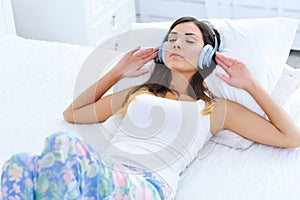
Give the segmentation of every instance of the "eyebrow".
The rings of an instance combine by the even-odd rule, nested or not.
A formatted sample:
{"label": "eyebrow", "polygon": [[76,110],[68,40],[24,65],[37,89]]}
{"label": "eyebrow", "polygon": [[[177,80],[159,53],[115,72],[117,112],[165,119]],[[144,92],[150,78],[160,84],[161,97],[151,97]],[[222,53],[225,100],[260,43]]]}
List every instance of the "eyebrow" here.
{"label": "eyebrow", "polygon": [[[198,36],[194,33],[189,32],[187,33],[183,33],[186,35]],[[178,32],[176,32],[172,31],[172,32],[169,33],[172,34],[176,34],[177,36]]]}

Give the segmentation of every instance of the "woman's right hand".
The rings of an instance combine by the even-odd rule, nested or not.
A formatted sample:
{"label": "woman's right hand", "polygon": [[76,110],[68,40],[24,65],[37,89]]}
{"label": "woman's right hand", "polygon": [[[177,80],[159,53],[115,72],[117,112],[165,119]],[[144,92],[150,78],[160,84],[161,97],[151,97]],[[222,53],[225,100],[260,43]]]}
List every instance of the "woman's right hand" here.
{"label": "woman's right hand", "polygon": [[125,54],[117,64],[115,67],[119,73],[120,72],[122,77],[135,77],[143,74],[148,72],[150,70],[148,69],[141,69],[142,66],[148,62],[156,57],[157,57],[158,51],[158,47],[154,48],[149,48],[143,49],[139,46]]}

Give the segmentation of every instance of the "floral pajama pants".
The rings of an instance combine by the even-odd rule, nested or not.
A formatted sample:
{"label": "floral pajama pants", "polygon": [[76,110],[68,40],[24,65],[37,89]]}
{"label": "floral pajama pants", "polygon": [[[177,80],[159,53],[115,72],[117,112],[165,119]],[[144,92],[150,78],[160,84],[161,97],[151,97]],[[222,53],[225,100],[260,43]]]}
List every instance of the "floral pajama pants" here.
{"label": "floral pajama pants", "polygon": [[103,153],[96,152],[90,147],[84,144],[77,138],[71,134],[58,132],[46,138],[44,150],[40,156],[36,156],[24,153],[14,155],[4,164],[1,179],[2,200],[11,199],[31,200],[36,199],[46,200],[50,199],[61,200],[77,199],[92,200],[96,199],[111,200],[165,200],[174,199],[174,194],[170,188],[158,177],[154,173],[137,168],[126,166],[119,164]]}

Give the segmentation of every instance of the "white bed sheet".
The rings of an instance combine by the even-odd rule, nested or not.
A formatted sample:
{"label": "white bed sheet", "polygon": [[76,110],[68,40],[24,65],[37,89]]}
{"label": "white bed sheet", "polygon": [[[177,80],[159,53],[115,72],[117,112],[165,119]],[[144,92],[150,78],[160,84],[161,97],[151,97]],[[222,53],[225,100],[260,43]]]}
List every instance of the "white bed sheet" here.
{"label": "white bed sheet", "polygon": [[73,94],[74,85],[80,66],[94,48],[58,43],[53,43],[42,41],[28,40],[15,36],[9,36],[0,40],[0,108],[1,112],[0,117],[0,165],[13,153],[22,151],[36,153],[40,152],[43,146],[44,137],[55,131],[71,131],[76,133],[76,127],[64,121],[62,116],[62,112],[71,101]]}
{"label": "white bed sheet", "polygon": [[182,179],[179,185],[180,190],[178,190],[177,199],[200,199],[223,200],[236,200],[240,199],[247,200],[295,200],[300,199],[300,149],[284,149],[269,147],[259,144],[255,144],[247,150],[237,150],[221,145],[216,145],[212,152],[206,158],[196,160],[187,172],[183,174]]}
{"label": "white bed sheet", "polygon": [[[98,129],[98,124],[86,125],[75,125],[65,122],[62,117],[62,112],[72,99],[75,82],[81,66],[87,56],[92,52],[93,48],[76,45],[22,39],[15,36],[10,36],[0,41],[0,165],[14,153],[25,152],[40,153],[45,137],[55,131],[69,131],[75,134],[86,134],[90,141],[97,143],[101,139],[97,133]],[[216,145],[207,157],[196,160],[186,172],[180,182],[177,198],[179,200],[220,199],[262,199],[266,200],[283,199],[296,200],[300,199],[300,149],[284,149],[269,147],[262,145],[256,144],[246,151],[232,149],[221,145]],[[292,108],[294,120],[299,116],[300,106]],[[294,103],[300,99],[300,92],[293,97]]]}

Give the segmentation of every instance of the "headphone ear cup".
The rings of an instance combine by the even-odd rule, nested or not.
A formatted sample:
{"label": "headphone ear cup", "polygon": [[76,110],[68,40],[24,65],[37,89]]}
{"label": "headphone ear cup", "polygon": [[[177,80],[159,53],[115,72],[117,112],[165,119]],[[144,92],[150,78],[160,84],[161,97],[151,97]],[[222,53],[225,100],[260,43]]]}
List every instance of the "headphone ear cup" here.
{"label": "headphone ear cup", "polygon": [[158,51],[158,60],[163,63],[165,63],[165,58],[166,46],[166,42],[163,42],[160,47]]}
{"label": "headphone ear cup", "polygon": [[198,64],[199,68],[203,70],[204,69],[209,67],[212,61],[213,56],[215,52],[214,53],[214,48],[209,44],[208,44],[204,46],[201,52],[198,60]]}

